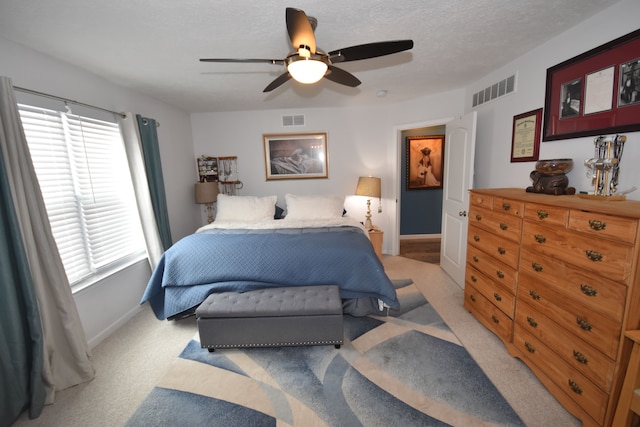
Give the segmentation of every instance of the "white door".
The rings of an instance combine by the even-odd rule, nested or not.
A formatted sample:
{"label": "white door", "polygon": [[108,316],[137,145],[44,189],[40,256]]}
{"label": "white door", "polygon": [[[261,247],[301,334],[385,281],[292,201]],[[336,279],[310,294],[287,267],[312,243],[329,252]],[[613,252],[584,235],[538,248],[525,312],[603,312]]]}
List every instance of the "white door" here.
{"label": "white door", "polygon": [[467,232],[467,216],[469,204],[469,191],[473,186],[476,125],[477,115],[475,111],[446,124],[444,180],[443,185],[443,199],[440,264],[442,269],[453,278],[460,287],[464,288]]}

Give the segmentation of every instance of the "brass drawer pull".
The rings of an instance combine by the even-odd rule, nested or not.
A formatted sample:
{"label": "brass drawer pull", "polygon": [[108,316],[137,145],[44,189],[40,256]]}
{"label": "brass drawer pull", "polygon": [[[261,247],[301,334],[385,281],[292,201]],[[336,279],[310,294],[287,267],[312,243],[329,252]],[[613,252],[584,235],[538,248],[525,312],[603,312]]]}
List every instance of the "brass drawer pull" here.
{"label": "brass drawer pull", "polygon": [[476,298],[475,295],[471,294],[470,297],[470,299],[472,302],[476,302]]}
{"label": "brass drawer pull", "polygon": [[537,272],[542,272],[543,268],[541,265],[534,262],[532,264],[532,268]]}
{"label": "brass drawer pull", "polygon": [[588,285],[582,284],[581,283],[580,288],[582,293],[588,296],[597,296],[598,292],[592,287]]}
{"label": "brass drawer pull", "polygon": [[537,320],[536,322],[534,318],[528,316],[527,319],[528,324],[534,328],[536,328],[538,325]]}
{"label": "brass drawer pull", "polygon": [[510,210],[510,204],[508,203],[503,203],[502,208],[506,211]]}
{"label": "brass drawer pull", "polygon": [[596,231],[600,231],[605,230],[606,226],[606,223],[605,223],[600,220],[589,220],[589,227]]}
{"label": "brass drawer pull", "polygon": [[477,256],[473,256],[473,261],[477,263],[478,261],[479,263],[479,258]]}
{"label": "brass drawer pull", "polygon": [[501,321],[494,315],[492,315],[492,320],[495,321],[493,322],[497,324]]}
{"label": "brass drawer pull", "polygon": [[537,212],[536,212],[539,219],[544,219],[548,217],[548,212],[544,210],[537,210]]}
{"label": "brass drawer pull", "polygon": [[582,388],[579,387],[576,382],[575,382],[570,379],[568,381],[569,386],[570,386],[572,391],[580,396],[583,392]]}
{"label": "brass drawer pull", "polygon": [[506,231],[508,228],[507,224],[503,223],[499,223],[501,224],[499,226],[501,230]]}
{"label": "brass drawer pull", "polygon": [[477,242],[480,241],[480,237],[478,235],[474,235],[473,239]]}
{"label": "brass drawer pull", "polygon": [[534,236],[536,242],[541,244],[546,243],[546,237],[538,234]]}
{"label": "brass drawer pull", "polygon": [[477,277],[475,275],[471,275],[470,277],[472,282],[475,282],[473,283],[477,282]]}
{"label": "brass drawer pull", "polygon": [[505,276],[503,272],[499,270],[497,270],[496,273],[497,277],[501,279],[504,279]]}
{"label": "brass drawer pull", "polygon": [[500,247],[498,247],[497,250],[500,255],[504,255],[506,252],[506,250],[504,248]]}
{"label": "brass drawer pull", "polygon": [[591,331],[593,326],[586,321],[580,318],[578,318],[577,317],[576,322],[580,328],[586,331]]}
{"label": "brass drawer pull", "polygon": [[531,297],[535,300],[540,300],[540,296],[536,291],[532,290],[530,290],[529,293]]}
{"label": "brass drawer pull", "polygon": [[575,350],[573,350],[573,355],[576,360],[580,363],[585,365],[588,364],[588,360],[582,353]]}
{"label": "brass drawer pull", "polygon": [[603,255],[595,251],[590,250],[586,250],[585,252],[587,257],[592,261],[596,262],[601,261],[602,261]]}
{"label": "brass drawer pull", "polygon": [[524,345],[526,348],[528,352],[533,353],[535,352],[535,349],[530,343],[526,342],[525,341]]}
{"label": "brass drawer pull", "polygon": [[496,292],[495,294],[494,292],[494,298],[497,300],[495,301],[501,302],[502,300],[502,299],[501,295]]}
{"label": "brass drawer pull", "polygon": [[482,220],[482,216],[480,214],[476,214],[475,218],[476,218],[477,221],[481,221]]}

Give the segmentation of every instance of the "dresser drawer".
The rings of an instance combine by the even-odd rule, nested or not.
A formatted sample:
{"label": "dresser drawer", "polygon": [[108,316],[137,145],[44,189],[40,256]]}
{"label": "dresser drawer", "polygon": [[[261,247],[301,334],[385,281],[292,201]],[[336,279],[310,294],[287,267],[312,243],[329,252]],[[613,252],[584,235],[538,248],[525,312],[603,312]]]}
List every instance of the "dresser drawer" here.
{"label": "dresser drawer", "polygon": [[473,208],[473,206],[478,206],[483,207],[487,209],[493,209],[493,200],[494,200],[493,196],[488,195],[484,194],[480,194],[472,191],[470,194],[470,208]]}
{"label": "dresser drawer", "polygon": [[590,235],[565,229],[545,227],[525,220],[522,242],[523,248],[544,254],[551,257],[556,258],[611,279],[623,282],[628,278],[631,272],[633,249],[630,245],[603,239],[597,239]]}
{"label": "dresser drawer", "polygon": [[467,269],[469,264],[490,278],[515,294],[516,290],[517,277],[517,273],[515,268],[507,265],[497,260],[483,251],[472,245],[468,245],[467,252]]}
{"label": "dresser drawer", "polygon": [[569,218],[569,228],[578,231],[589,234],[596,238],[602,237],[633,244],[635,240],[638,225],[636,220],[627,218],[615,217],[609,215],[575,210],[571,210]]}
{"label": "dresser drawer", "polygon": [[466,283],[472,286],[483,295],[497,307],[505,313],[508,317],[513,318],[515,305],[515,296],[513,291],[490,279],[480,272],[471,266],[467,266],[466,273]]}
{"label": "dresser drawer", "polygon": [[611,386],[615,365],[613,360],[579,338],[560,327],[546,316],[527,304],[519,302],[516,315],[515,322],[521,328],[529,332],[554,351],[568,364],[590,379],[603,390],[608,390]]}
{"label": "dresser drawer", "polygon": [[534,222],[537,222],[565,227],[568,225],[569,209],[550,205],[541,205],[533,203],[527,203],[524,212],[524,218]]}
{"label": "dresser drawer", "polygon": [[500,261],[514,268],[518,266],[520,246],[518,242],[505,239],[474,224],[470,224],[468,234],[468,242]]}
{"label": "dresser drawer", "polygon": [[559,293],[555,289],[533,279],[526,273],[522,273],[519,278],[517,297],[519,306],[524,301],[574,335],[594,346],[612,359],[616,357],[621,331],[621,323],[606,317],[572,301]]}
{"label": "dresser drawer", "polygon": [[487,328],[499,337],[505,343],[509,343],[512,341],[513,327],[513,320],[510,318],[483,296],[484,295],[468,283],[465,287],[465,298],[464,305],[465,309],[471,313]]}
{"label": "dresser drawer", "polygon": [[519,243],[522,229],[522,222],[521,218],[514,216],[476,207],[470,210],[469,219],[469,226],[473,225],[488,231],[501,239],[508,239],[517,244]]}
{"label": "dresser drawer", "polygon": [[494,198],[493,211],[499,212],[517,217],[522,218],[524,214],[524,202],[508,199],[496,196]]}
{"label": "dresser drawer", "polygon": [[558,292],[569,300],[583,305],[589,309],[602,314],[616,321],[622,322],[626,298],[627,286],[604,278],[600,276],[586,273],[569,264],[523,248],[520,255],[520,274],[528,274],[535,283],[542,283]]}
{"label": "dresser drawer", "polygon": [[563,390],[565,394],[579,404],[598,424],[603,425],[605,412],[609,396],[579,372],[566,363],[550,349],[516,323],[514,337],[514,346],[522,353],[524,358],[537,366]]}

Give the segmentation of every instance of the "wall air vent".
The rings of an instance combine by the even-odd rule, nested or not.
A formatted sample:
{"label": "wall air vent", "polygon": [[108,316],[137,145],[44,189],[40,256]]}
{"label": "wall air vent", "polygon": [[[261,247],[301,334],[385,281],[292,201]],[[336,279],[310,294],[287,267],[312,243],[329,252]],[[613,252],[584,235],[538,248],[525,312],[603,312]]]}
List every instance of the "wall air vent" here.
{"label": "wall air vent", "polygon": [[478,92],[473,95],[472,107],[474,108],[478,106],[515,91],[516,75],[514,74]]}
{"label": "wall air vent", "polygon": [[282,124],[284,127],[297,126],[304,126],[305,124],[305,119],[304,115],[291,115],[289,116],[282,116]]}

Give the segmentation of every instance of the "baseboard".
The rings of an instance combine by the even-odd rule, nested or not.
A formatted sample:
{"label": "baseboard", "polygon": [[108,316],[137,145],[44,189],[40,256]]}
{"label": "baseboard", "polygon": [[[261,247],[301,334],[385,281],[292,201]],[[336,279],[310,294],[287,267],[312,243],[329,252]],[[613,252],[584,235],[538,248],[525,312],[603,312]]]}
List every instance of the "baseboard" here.
{"label": "baseboard", "polygon": [[423,239],[427,239],[434,238],[432,239],[441,238],[441,234],[414,234],[412,235],[400,235],[399,239],[402,240],[412,240]]}
{"label": "baseboard", "polygon": [[129,321],[144,310],[144,305],[140,305],[135,307],[113,323],[107,328],[102,331],[92,339],[88,341],[89,348],[92,350],[93,349],[104,340]]}

